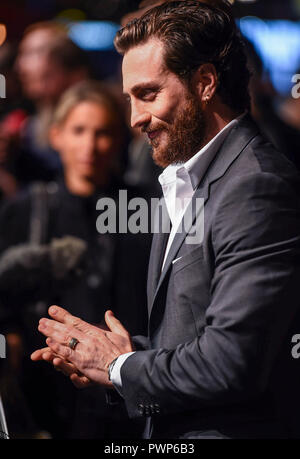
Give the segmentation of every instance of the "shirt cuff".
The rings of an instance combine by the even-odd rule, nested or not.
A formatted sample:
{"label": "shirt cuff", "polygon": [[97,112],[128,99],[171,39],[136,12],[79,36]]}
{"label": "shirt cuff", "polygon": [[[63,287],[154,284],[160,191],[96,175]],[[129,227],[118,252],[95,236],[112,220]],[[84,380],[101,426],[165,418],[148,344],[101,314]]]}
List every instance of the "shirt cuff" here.
{"label": "shirt cuff", "polygon": [[121,372],[121,368],[126,359],[131,355],[135,353],[136,352],[128,352],[130,353],[121,354],[117,359],[115,363],[111,372],[111,381],[115,388],[122,397],[122,387]]}

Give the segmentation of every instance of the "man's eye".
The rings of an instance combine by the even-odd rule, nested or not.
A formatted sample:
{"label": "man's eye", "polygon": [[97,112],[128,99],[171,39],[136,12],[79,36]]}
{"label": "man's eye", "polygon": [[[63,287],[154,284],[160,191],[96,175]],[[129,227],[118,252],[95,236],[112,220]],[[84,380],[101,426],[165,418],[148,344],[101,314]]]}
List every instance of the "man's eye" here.
{"label": "man's eye", "polygon": [[140,98],[144,100],[153,100],[155,98],[156,94],[156,92],[152,90],[146,90],[145,92],[144,90],[142,94],[141,92]]}

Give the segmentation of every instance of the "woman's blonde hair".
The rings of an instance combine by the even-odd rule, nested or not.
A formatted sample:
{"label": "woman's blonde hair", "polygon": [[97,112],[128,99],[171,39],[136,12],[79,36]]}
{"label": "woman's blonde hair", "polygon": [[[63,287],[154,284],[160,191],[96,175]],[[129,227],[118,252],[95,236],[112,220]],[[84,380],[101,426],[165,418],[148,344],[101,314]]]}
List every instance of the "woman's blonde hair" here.
{"label": "woman's blonde hair", "polygon": [[114,167],[116,175],[122,174],[126,168],[128,161],[128,148],[131,137],[129,129],[126,120],[124,109],[117,96],[112,91],[112,90],[103,84],[93,80],[86,80],[76,84],[65,91],[58,102],[53,114],[52,125],[57,126],[63,125],[72,110],[78,105],[83,102],[93,102],[107,109],[111,116],[113,128],[120,141],[120,150],[116,158],[116,163]]}
{"label": "woman's blonde hair", "polygon": [[53,115],[53,124],[59,125],[64,123],[71,111],[73,109],[79,104],[83,102],[94,102],[108,109],[114,120],[116,125],[122,129],[125,125],[125,116],[118,100],[109,88],[99,82],[91,80],[86,80],[71,87],[65,91],[59,100]]}

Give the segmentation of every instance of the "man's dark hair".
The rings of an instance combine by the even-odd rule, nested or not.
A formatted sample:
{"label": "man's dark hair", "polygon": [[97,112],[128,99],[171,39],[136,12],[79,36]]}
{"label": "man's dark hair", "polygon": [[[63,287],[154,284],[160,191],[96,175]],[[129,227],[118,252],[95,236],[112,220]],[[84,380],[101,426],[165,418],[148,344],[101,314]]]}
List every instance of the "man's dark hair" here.
{"label": "man's dark hair", "polygon": [[174,73],[184,82],[188,85],[195,71],[204,63],[210,63],[214,65],[218,76],[218,84],[217,91],[223,103],[240,113],[250,108],[250,99],[248,88],[250,75],[247,66],[247,62],[242,38],[239,32],[232,14],[230,4],[225,0],[214,1],[209,4],[194,0],[178,1],[167,2],[148,11],[140,18],[132,21],[117,33],[115,40],[115,47],[119,53],[124,54],[132,48],[145,43],[151,38],[156,38],[164,44],[164,62],[168,70]]}

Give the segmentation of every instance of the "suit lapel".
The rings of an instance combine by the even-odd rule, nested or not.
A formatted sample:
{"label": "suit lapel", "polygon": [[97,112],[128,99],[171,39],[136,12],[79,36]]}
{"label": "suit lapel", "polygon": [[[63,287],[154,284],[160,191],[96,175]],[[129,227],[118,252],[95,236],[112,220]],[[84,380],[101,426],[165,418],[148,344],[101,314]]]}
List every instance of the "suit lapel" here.
{"label": "suit lapel", "polygon": [[171,225],[167,209],[164,198],[161,198],[159,202],[159,206],[157,207],[156,212],[155,221],[158,226],[156,228],[153,237],[150,256],[148,274],[147,290],[148,296],[148,306],[152,304],[153,296],[156,290],[159,278],[161,274],[161,268],[170,232],[170,227]]}
{"label": "suit lapel", "polygon": [[[211,160],[207,170],[194,194],[192,199],[183,217],[184,224],[181,232],[177,232],[171,245],[162,273],[161,268],[162,261],[165,251],[167,240],[163,235],[156,235],[159,239],[155,242],[156,237],[154,237],[151,253],[151,258],[155,259],[155,265],[153,262],[153,278],[156,282],[152,282],[151,295],[149,295],[149,316],[152,311],[155,299],[170,267],[192,226],[197,222],[197,218],[201,218],[200,213],[204,210],[201,206],[197,205],[197,199],[202,198],[204,205],[210,197],[210,185],[224,175],[226,171],[242,152],[248,144],[258,133],[258,128],[252,120],[250,116],[246,115],[231,131],[219,150]],[[159,254],[158,250],[164,252]]]}

